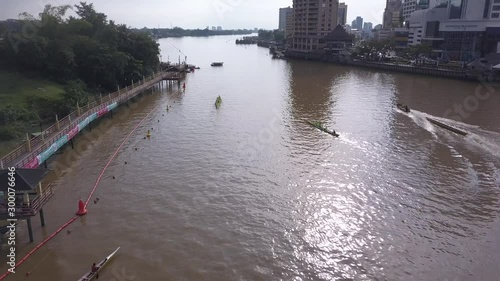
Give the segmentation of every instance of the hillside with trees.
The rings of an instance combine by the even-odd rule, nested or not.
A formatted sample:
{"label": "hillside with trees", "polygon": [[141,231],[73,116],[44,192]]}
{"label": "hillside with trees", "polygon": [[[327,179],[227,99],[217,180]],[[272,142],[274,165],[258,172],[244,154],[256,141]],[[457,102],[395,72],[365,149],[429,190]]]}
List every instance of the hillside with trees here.
{"label": "hillside with trees", "polygon": [[[31,123],[53,122],[55,113],[62,117],[74,109],[77,103],[83,104],[100,93],[104,94],[115,91],[118,86],[122,87],[151,74],[159,67],[159,45],[146,33],[134,31],[123,25],[107,19],[105,14],[97,12],[92,4],[81,2],[76,6],[48,6],[36,17],[26,13],[20,15],[20,21],[0,22],[0,75],[6,80],[13,75],[36,81],[45,80],[50,87],[45,88],[37,87],[42,94],[38,95],[31,85],[14,85],[7,83],[0,85],[0,141],[12,140],[23,135],[32,125],[26,120],[37,120]],[[65,16],[70,9],[74,10],[77,16]],[[28,91],[20,86],[31,87]],[[54,90],[54,94],[46,93]]]}

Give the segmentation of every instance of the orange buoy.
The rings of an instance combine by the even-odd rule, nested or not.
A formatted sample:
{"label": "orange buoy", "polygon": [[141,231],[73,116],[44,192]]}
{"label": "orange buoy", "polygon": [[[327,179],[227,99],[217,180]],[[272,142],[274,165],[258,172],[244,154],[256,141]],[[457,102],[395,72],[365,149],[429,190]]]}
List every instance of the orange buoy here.
{"label": "orange buoy", "polygon": [[78,212],[76,213],[78,216],[82,216],[86,214],[87,214],[87,210],[85,206],[85,205],[81,199],[79,199],[78,206],[79,204]]}

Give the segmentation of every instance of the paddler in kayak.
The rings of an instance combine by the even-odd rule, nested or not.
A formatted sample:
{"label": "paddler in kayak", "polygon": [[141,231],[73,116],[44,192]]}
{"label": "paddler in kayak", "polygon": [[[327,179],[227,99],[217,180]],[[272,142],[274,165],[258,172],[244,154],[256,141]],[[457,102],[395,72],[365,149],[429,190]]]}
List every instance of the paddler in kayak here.
{"label": "paddler in kayak", "polygon": [[94,273],[96,273],[96,278],[97,280],[99,276],[98,276],[96,264],[94,262],[91,268],[91,271]]}

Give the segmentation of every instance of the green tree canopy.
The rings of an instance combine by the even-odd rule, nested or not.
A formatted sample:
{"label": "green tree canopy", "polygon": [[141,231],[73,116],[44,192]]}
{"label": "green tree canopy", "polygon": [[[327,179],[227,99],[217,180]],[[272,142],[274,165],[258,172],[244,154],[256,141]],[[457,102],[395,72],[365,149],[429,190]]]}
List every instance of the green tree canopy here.
{"label": "green tree canopy", "polygon": [[16,66],[20,70],[37,71],[63,83],[80,78],[88,88],[97,91],[114,91],[119,86],[123,86],[150,74],[156,69],[159,63],[159,45],[145,33],[132,31],[124,25],[116,25],[114,21],[108,21],[105,14],[97,12],[92,4],[81,2],[73,7],[78,17],[66,17],[66,12],[72,7],[68,5],[60,6],[47,5],[37,18],[27,13],[20,14],[23,20],[24,30],[29,25],[30,34],[9,34],[10,38],[19,38],[16,44],[2,44],[0,54],[4,54],[2,59],[8,60],[12,66]]}
{"label": "green tree canopy", "polygon": [[[115,91],[118,86],[123,87],[152,74],[159,65],[159,45],[146,33],[133,31],[125,25],[117,25],[114,21],[108,20],[105,14],[97,12],[92,4],[81,2],[73,7],[67,5],[59,6],[46,5],[37,17],[27,13],[22,13],[18,24],[21,28],[8,30],[2,25],[0,32],[0,61],[3,67],[10,71],[31,73],[66,85],[64,95],[57,100],[31,97],[27,100],[25,106],[5,108],[0,105],[0,128],[0,138],[9,139],[17,136],[17,126],[34,119],[33,114],[42,120],[51,120],[55,114],[65,115],[75,108],[76,103],[85,104],[93,93],[107,93]],[[76,13],[76,17],[65,15],[71,7]],[[9,122],[15,125],[6,127]]]}

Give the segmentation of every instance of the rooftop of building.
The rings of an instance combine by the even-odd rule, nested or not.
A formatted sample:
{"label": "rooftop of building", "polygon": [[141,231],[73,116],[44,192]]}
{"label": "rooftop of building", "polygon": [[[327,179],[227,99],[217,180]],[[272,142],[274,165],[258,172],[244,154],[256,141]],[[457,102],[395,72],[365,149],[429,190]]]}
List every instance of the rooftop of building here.
{"label": "rooftop of building", "polygon": [[328,34],[322,38],[322,40],[327,41],[345,41],[349,42],[353,41],[353,39],[351,35],[340,25],[337,26],[337,27]]}
{"label": "rooftop of building", "polygon": [[15,191],[27,191],[34,190],[42,179],[50,172],[50,170],[42,169],[16,169],[14,173],[14,177],[10,177],[13,174],[8,171],[10,170],[0,170],[0,191],[4,192],[8,192],[9,188],[8,181],[9,183],[9,179],[13,178],[15,183]]}

